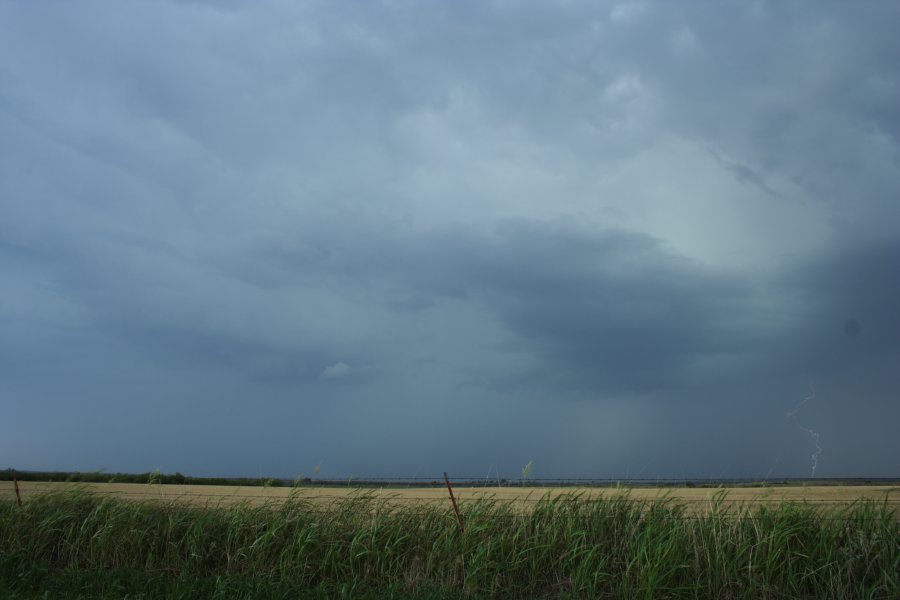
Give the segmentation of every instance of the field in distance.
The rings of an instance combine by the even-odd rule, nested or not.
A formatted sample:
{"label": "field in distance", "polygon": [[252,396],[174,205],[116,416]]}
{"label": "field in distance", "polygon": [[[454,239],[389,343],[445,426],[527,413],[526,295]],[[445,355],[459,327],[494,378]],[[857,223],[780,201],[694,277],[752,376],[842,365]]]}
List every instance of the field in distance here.
{"label": "field in distance", "polygon": [[[584,498],[607,497],[626,494],[634,500],[654,500],[667,498],[699,511],[709,506],[715,496],[724,493],[724,504],[754,505],[792,501],[825,506],[846,505],[864,499],[887,503],[891,507],[900,507],[900,486],[849,486],[734,487],[712,488],[659,488],[639,487],[633,488],[517,487],[453,487],[454,494],[461,504],[482,498],[489,498],[518,505],[525,509],[544,497],[578,493]],[[398,505],[450,503],[447,488],[400,488],[272,487],[103,483],[18,482],[23,502],[37,495],[76,487],[96,493],[128,499],[176,501],[197,505],[230,504],[244,502],[255,504],[283,501],[292,496],[298,499],[327,505],[362,493]],[[0,497],[13,499],[15,494],[12,482],[2,481],[0,485]]]}

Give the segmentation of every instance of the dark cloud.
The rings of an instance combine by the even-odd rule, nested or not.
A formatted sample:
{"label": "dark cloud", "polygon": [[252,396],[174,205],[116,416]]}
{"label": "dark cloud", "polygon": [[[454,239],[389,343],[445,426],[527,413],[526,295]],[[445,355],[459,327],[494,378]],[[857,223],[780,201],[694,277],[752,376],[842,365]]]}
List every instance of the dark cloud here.
{"label": "dark cloud", "polygon": [[[459,253],[445,249],[444,261],[458,261],[450,274],[438,268],[436,279],[442,283],[459,281],[459,288],[491,311],[514,333],[518,345],[540,356],[537,371],[519,373],[506,385],[546,386],[556,393],[578,390],[593,392],[641,392],[674,385],[704,357],[745,352],[747,341],[733,321],[735,314],[747,311],[742,284],[725,275],[718,275],[688,259],[667,250],[661,242],[647,236],[619,230],[590,235],[575,228],[539,223],[514,222],[503,224],[492,241],[470,242]],[[443,262],[428,254],[427,266],[432,267]]]}
{"label": "dark cloud", "polygon": [[[46,7],[19,3],[0,6],[0,408],[16,422],[15,434],[0,438],[0,453],[19,468],[92,468],[293,475],[325,460],[326,475],[435,473],[443,470],[514,473],[534,459],[538,475],[808,475],[809,436],[785,417],[814,384],[819,393],[801,415],[826,446],[817,474],[886,474],[896,439],[900,322],[898,285],[900,192],[896,5],[829,2],[582,2],[518,4],[466,1],[428,8],[402,3],[211,3],[199,1]],[[181,441],[162,445],[158,429]]]}
{"label": "dark cloud", "polygon": [[786,336],[785,343],[797,355],[792,362],[803,361],[823,369],[841,369],[885,358],[900,360],[900,312],[897,308],[900,297],[900,281],[896,276],[897,266],[900,262],[900,245],[895,241],[885,242],[876,241],[862,246],[845,248],[838,252],[829,252],[791,268],[780,282],[785,288],[796,312],[802,316],[798,321],[798,329]]}

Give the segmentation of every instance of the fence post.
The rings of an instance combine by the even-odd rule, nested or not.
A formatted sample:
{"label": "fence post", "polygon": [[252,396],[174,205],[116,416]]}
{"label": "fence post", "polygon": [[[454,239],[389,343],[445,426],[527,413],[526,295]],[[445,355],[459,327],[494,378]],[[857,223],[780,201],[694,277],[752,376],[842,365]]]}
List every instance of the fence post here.
{"label": "fence post", "polygon": [[13,482],[18,505],[21,509],[22,505],[22,502],[18,483],[15,469],[12,469],[12,478]]}
{"label": "fence post", "polygon": [[462,534],[464,531],[464,527],[461,515],[459,511],[457,503],[451,486],[447,472],[444,472],[444,476],[447,487],[453,508],[456,516],[459,529]]}

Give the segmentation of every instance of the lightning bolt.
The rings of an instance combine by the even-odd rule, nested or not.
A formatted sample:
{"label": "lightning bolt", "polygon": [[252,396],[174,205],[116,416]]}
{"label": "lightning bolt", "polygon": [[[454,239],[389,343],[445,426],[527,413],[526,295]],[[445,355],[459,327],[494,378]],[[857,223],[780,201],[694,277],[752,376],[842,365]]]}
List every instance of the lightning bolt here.
{"label": "lightning bolt", "polygon": [[778,456],[776,457],[775,461],[770,468],[763,479],[768,480],[775,467],[780,461],[782,457],[783,452],[779,452]]}
{"label": "lightning bolt", "polygon": [[811,457],[812,462],[811,469],[811,478],[814,478],[818,463],[818,459],[823,450],[820,444],[820,434],[816,431],[810,428],[805,427],[797,421],[796,416],[804,405],[816,398],[816,391],[812,381],[809,382],[811,394],[803,399],[793,410],[787,413],[786,418],[794,420],[798,428],[805,432],[813,438],[815,445],[815,450]]}

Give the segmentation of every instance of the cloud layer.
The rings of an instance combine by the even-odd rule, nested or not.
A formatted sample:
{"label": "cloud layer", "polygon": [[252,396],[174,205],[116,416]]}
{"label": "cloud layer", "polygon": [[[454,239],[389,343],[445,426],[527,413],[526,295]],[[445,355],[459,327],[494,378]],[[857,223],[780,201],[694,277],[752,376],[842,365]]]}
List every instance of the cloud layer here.
{"label": "cloud layer", "polygon": [[885,3],[851,7],[839,2],[619,2],[503,3],[272,3],[253,4],[193,2],[0,6],[0,407],[16,425],[0,441],[0,452],[15,468],[144,470],[293,476],[323,462],[321,476],[481,474],[492,466],[513,477],[531,459],[535,476],[806,476],[810,471],[811,440],[786,414],[815,386],[819,394],[797,417],[822,434],[818,475],[896,475],[897,438],[888,424],[900,420],[900,277],[900,153],[898,7]]}

